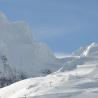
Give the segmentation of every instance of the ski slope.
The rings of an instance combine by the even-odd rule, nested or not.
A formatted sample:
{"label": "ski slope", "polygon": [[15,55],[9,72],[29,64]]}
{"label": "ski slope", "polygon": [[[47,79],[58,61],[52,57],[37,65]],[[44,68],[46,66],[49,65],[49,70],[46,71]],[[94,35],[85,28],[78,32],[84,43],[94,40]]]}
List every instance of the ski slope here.
{"label": "ski slope", "polygon": [[[82,97],[87,98],[89,95],[90,97],[91,98],[98,98],[98,68],[94,65],[78,65],[76,69],[71,71],[59,72],[60,71],[51,74],[44,77],[39,77],[27,79],[13,84],[7,87],[0,89],[0,97],[3,98],[84,98]],[[95,72],[96,70],[96,74]]]}

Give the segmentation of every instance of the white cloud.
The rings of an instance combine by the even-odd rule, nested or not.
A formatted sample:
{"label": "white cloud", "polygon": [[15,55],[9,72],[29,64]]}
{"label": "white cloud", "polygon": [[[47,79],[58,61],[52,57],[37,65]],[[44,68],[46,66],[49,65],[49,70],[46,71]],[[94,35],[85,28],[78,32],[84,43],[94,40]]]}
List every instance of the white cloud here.
{"label": "white cloud", "polygon": [[71,54],[59,52],[60,53],[55,53],[55,56],[58,58],[62,58],[70,56]]}

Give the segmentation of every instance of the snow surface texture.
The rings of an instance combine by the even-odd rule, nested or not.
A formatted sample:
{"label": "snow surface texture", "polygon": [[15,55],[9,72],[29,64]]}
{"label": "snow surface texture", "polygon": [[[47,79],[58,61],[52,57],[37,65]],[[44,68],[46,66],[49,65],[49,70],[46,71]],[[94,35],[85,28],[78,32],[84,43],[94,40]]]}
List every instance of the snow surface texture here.
{"label": "snow surface texture", "polygon": [[3,98],[88,98],[86,97],[93,98],[98,98],[98,69],[96,65],[77,65],[77,68],[74,70],[66,72],[58,72],[60,71],[51,74],[44,77],[32,78],[21,81],[13,84],[7,87],[0,89],[0,97]]}

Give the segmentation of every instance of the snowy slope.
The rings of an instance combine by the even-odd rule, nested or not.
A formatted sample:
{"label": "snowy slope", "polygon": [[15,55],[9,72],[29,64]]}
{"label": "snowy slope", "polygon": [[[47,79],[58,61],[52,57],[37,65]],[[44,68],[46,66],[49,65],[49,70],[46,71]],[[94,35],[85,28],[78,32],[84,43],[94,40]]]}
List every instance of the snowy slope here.
{"label": "snowy slope", "polygon": [[[76,69],[71,71],[65,72],[59,72],[53,73],[49,75],[44,77],[32,78],[21,81],[13,84],[7,87],[0,89],[0,94],[1,98],[84,98],[82,97],[86,98],[90,96],[90,98],[98,98],[98,70],[97,66],[93,65],[78,65]],[[97,71],[96,72],[96,73],[93,72]]]}

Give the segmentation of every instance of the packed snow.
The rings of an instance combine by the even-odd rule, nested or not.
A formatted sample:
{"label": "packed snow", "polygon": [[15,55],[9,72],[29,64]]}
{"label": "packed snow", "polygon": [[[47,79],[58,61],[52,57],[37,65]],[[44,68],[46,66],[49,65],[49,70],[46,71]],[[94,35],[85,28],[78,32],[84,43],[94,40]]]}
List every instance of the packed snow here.
{"label": "packed snow", "polygon": [[[79,65],[75,70],[62,72],[59,71],[43,77],[32,78],[21,81],[13,84],[7,87],[0,89],[0,94],[1,98],[86,98],[90,96],[90,98],[98,98],[98,77],[95,76],[98,76],[98,70],[97,66],[89,65]],[[97,71],[96,72],[96,73],[93,72]]]}

